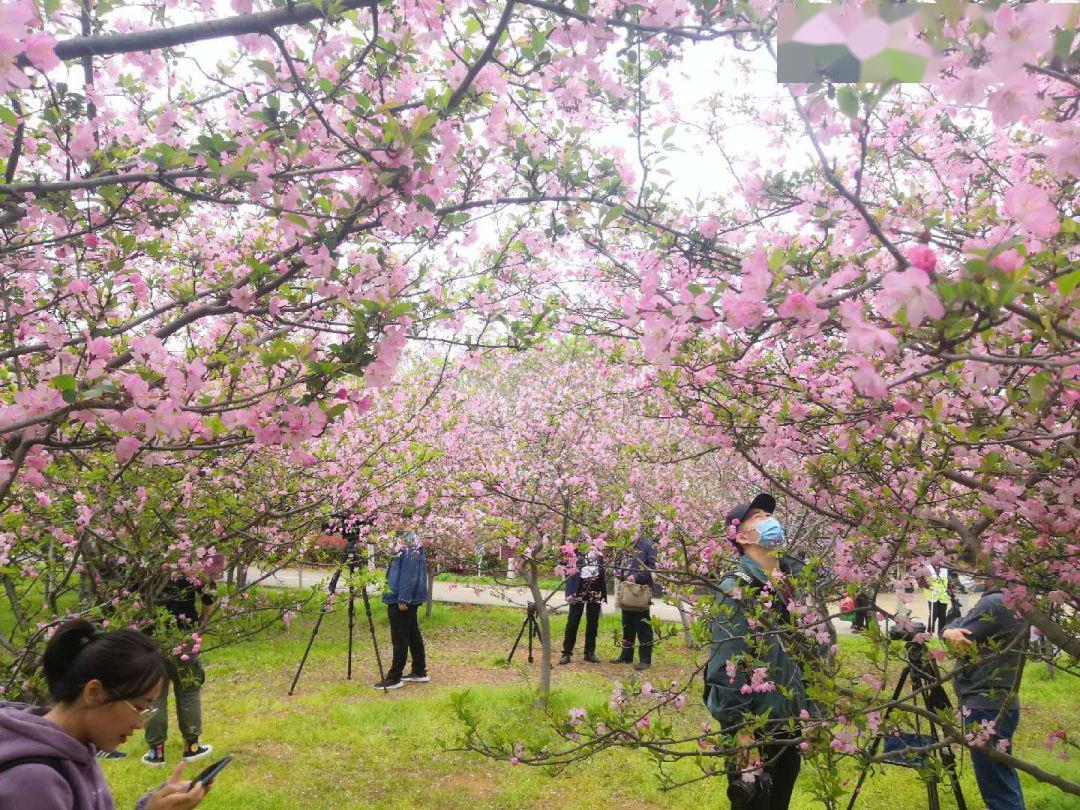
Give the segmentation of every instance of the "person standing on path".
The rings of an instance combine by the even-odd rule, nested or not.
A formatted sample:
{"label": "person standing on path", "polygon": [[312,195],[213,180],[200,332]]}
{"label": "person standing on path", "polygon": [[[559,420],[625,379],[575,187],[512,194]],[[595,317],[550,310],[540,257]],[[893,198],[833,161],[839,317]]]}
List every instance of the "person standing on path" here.
{"label": "person standing on path", "polygon": [[154,711],[145,725],[145,739],[149,750],[140,758],[143,764],[158,767],[166,764],[165,747],[168,730],[168,697],[169,681],[173,685],[179,729],[184,741],[183,762],[193,762],[209,756],[213,746],[201,744],[199,739],[202,731],[201,688],[205,681],[205,670],[199,651],[201,636],[216,606],[216,583],[225,569],[225,560],[219,554],[208,559],[202,580],[183,578],[167,582],[159,597],[159,603],[175,618],[178,629],[192,632],[191,642],[185,642],[186,651],[166,657],[169,679],[154,703]]}
{"label": "person standing on path", "polygon": [[607,602],[606,573],[602,556],[591,549],[583,555],[574,554],[574,564],[580,563],[580,568],[567,578],[565,593],[569,613],[564,635],[562,656],[558,663],[564,665],[570,663],[582,614],[586,617],[584,649],[584,661],[591,663],[601,663],[595,654],[597,634],[602,602]]}
{"label": "person standing on path", "polygon": [[[419,607],[427,600],[427,565],[425,544],[412,532],[397,532],[397,546],[387,572],[387,586],[382,598],[387,607],[393,653],[391,666],[384,679],[374,684],[375,688],[384,690],[401,688],[404,682],[427,683],[430,679],[427,672],[425,648],[417,617]],[[404,668],[410,655],[412,660],[411,672],[404,674]]]}
{"label": "person standing on path", "polygon": [[933,565],[928,565],[925,581],[924,594],[928,604],[928,613],[927,632],[938,634],[940,638],[946,626],[946,618],[949,608],[949,586],[947,570]]}
{"label": "person standing on path", "polygon": [[[654,636],[651,621],[650,610],[647,606],[644,610],[621,609],[622,627],[621,653],[610,663],[632,664],[636,639],[638,646],[638,662],[634,668],[638,670],[645,670],[651,666]],[[632,554],[623,558],[615,568],[616,577],[638,583],[650,585],[654,598],[662,592],[652,573],[655,569],[657,556],[653,541],[642,533],[635,542]]]}
{"label": "person standing on path", "polygon": [[1029,633],[1028,624],[1006,605],[1003,592],[997,584],[988,581],[986,591],[969,612],[949,625],[941,636],[964,659],[953,680],[965,728],[969,732],[986,737],[982,746],[970,746],[972,768],[980,793],[988,808],[995,810],[1025,810],[1025,801],[1016,769],[989,756],[985,751],[992,746],[1011,754],[1013,737],[1020,719],[1019,691],[1025,648]]}

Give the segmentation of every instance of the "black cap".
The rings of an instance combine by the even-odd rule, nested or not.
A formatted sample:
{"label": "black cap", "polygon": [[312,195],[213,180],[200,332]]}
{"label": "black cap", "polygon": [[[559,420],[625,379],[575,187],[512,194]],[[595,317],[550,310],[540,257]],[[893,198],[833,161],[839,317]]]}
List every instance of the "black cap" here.
{"label": "black cap", "polygon": [[774,513],[776,506],[776,499],[771,495],[767,493],[760,493],[750,502],[738,505],[729,511],[725,519],[725,525],[729,526],[736,520],[741,523],[747,514],[751,509],[758,508],[769,514]]}

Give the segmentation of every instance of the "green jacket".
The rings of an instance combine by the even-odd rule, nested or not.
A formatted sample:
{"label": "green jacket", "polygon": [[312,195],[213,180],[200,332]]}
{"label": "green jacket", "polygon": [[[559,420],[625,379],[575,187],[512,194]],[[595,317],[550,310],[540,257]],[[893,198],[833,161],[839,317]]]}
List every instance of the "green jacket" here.
{"label": "green jacket", "polygon": [[[787,608],[778,594],[774,596],[774,606],[761,618],[767,627],[750,628],[746,608],[758,599],[760,590],[769,580],[764,570],[747,556],[739,559],[738,567],[721,580],[715,598],[719,611],[713,622],[710,656],[705,672],[704,703],[723,730],[730,732],[744,723],[744,714],[758,717],[767,714],[770,720],[785,721],[811,709],[801,669],[789,652],[794,643],[801,648],[815,646],[795,636]],[[796,575],[805,567],[797,560],[784,558],[779,566],[785,574]],[[734,680],[729,675],[728,661],[734,661]],[[766,668],[764,673],[759,671],[755,690],[754,669]]]}

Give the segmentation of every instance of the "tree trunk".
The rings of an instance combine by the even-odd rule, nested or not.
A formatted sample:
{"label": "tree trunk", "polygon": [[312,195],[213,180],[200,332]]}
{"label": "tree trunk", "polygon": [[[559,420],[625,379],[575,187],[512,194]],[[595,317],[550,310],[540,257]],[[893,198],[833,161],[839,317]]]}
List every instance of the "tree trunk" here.
{"label": "tree trunk", "polygon": [[684,636],[684,641],[687,649],[692,649],[693,645],[691,630],[691,623],[688,615],[684,609],[684,604],[680,598],[677,602],[677,607],[681,622]]}
{"label": "tree trunk", "polygon": [[432,614],[433,604],[433,587],[438,571],[433,567],[429,567],[427,574],[427,597],[425,607],[425,617],[430,618]]}
{"label": "tree trunk", "polygon": [[549,699],[552,665],[550,622],[550,616],[547,604],[541,592],[538,582],[538,572],[536,562],[528,559],[524,572],[537,612],[541,636],[540,679],[537,703],[539,707],[546,708]]}

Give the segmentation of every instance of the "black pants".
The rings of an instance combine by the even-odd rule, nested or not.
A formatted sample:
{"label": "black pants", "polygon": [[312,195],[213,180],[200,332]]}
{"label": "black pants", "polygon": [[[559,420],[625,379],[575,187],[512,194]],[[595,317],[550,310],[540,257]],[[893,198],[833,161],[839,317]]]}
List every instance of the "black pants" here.
{"label": "black pants", "polygon": [[575,647],[578,630],[581,618],[584,612],[586,619],[584,649],[584,656],[595,655],[596,642],[599,620],[601,613],[601,603],[591,601],[576,601],[568,603],[569,611],[563,642],[563,651],[564,655],[570,655]]}
{"label": "black pants", "polygon": [[419,605],[410,605],[403,612],[396,603],[387,605],[393,653],[391,667],[387,674],[388,679],[395,680],[402,676],[407,659],[410,654],[412,658],[412,674],[426,674],[425,650],[417,619]]}
{"label": "black pants", "polygon": [[639,662],[644,663],[651,663],[653,643],[653,630],[650,619],[650,612],[648,608],[643,611],[633,611],[623,609],[621,613],[622,619],[622,651],[620,657],[624,662],[632,662],[635,638],[638,643]]}
{"label": "black pants", "polygon": [[861,592],[856,595],[855,600],[856,608],[854,612],[855,616],[851,625],[852,629],[859,629],[866,630],[868,623],[868,616],[870,609],[870,604],[869,597],[864,593]]}
{"label": "black pants", "polygon": [[936,633],[940,636],[944,630],[946,622],[946,617],[948,609],[948,604],[944,602],[928,602],[929,608],[929,619],[927,631],[932,633]]}
{"label": "black pants", "polygon": [[[797,746],[790,744],[789,739],[776,734],[775,741],[760,747],[760,755],[764,772],[768,774],[771,780],[771,791],[755,791],[749,799],[744,798],[744,792],[732,790],[728,793],[732,810],[788,810],[795,783],[801,767],[801,758]],[[731,786],[742,781],[741,772],[735,760],[731,759],[727,764],[728,781]]]}

